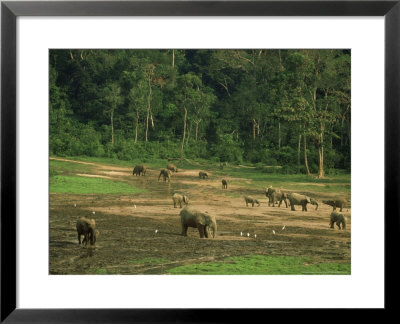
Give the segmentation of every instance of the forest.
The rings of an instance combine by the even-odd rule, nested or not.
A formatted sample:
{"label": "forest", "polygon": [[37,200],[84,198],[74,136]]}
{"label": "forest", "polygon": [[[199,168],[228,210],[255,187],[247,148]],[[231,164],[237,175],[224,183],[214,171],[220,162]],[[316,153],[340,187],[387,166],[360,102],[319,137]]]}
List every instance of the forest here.
{"label": "forest", "polygon": [[301,173],[321,178],[339,172],[351,172],[351,51],[344,49],[281,49],[192,49],[148,50],[58,49],[49,51],[49,106],[50,156],[76,156],[104,157],[128,161],[139,160],[143,162],[155,159],[176,160],[207,160],[215,163],[252,164],[264,172]]}

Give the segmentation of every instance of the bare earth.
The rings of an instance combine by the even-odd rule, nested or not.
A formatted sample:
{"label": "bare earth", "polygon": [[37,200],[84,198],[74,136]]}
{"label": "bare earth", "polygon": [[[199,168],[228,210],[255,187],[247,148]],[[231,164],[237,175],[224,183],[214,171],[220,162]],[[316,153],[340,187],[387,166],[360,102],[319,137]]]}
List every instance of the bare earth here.
{"label": "bare earth", "polygon": [[[323,262],[350,263],[351,253],[351,209],[342,209],[348,220],[347,230],[329,229],[329,216],[333,208],[320,203],[318,210],[312,205],[308,205],[308,212],[301,212],[301,206],[296,206],[296,212],[284,207],[269,207],[262,188],[247,189],[229,184],[231,178],[227,177],[228,189],[222,191],[221,178],[209,173],[209,178],[204,180],[198,178],[198,170],[182,170],[172,175],[171,182],[158,181],[159,170],[149,170],[145,176],[132,176],[132,168],[116,167],[94,163],[75,161],[79,163],[90,164],[96,168],[94,173],[78,175],[119,180],[147,190],[145,193],[128,195],[94,195],[50,194],[50,274],[94,274],[98,273],[125,274],[164,274],[166,269],[186,264],[221,260],[227,257],[255,254],[295,256],[307,256],[314,262]],[[171,197],[175,192],[186,194],[190,199],[189,206],[216,216],[219,233],[215,239],[200,239],[197,229],[189,228],[187,237],[181,236],[180,216],[180,208],[174,208]],[[100,234],[95,246],[79,246],[75,224],[80,217],[94,218]],[[261,203],[260,207],[246,207],[243,196],[250,195],[258,199]],[[329,194],[314,194],[314,198],[321,198]]]}

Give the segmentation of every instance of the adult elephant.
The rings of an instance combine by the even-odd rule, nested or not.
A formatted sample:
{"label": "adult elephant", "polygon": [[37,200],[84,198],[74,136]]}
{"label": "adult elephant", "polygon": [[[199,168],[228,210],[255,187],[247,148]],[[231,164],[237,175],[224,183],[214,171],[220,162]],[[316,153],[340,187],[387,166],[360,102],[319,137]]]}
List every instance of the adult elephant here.
{"label": "adult elephant", "polygon": [[158,182],[162,176],[163,177],[163,181],[166,181],[168,178],[168,182],[170,182],[171,175],[171,171],[167,169],[162,169],[160,172],[158,179]]}
{"label": "adult elephant", "polygon": [[199,178],[204,179],[207,177],[208,179],[208,175],[207,172],[200,171],[199,174]]}
{"label": "adult elephant", "polygon": [[144,176],[146,172],[147,168],[145,165],[136,165],[133,170],[132,175],[140,176],[142,174]]}
{"label": "adult elephant", "polygon": [[190,209],[186,207],[180,212],[182,231],[182,235],[187,237],[187,231],[188,227],[193,227],[198,229],[201,238],[205,238],[216,237],[217,230],[217,226],[215,217],[206,213],[198,212],[200,211]]}
{"label": "adult elephant", "polygon": [[168,164],[167,167],[167,169],[174,172],[178,172],[178,168],[173,164]]}
{"label": "adult elephant", "polygon": [[80,245],[81,243],[81,235],[85,236],[84,237],[82,241],[82,246],[84,243],[86,246],[89,241],[90,245],[94,245],[96,241],[97,236],[99,235],[99,231],[96,230],[96,226],[95,221],[94,219],[89,219],[82,217],[77,221],[76,226],[77,231],[78,235],[78,241]]}
{"label": "adult elephant", "polygon": [[308,196],[302,195],[296,193],[292,193],[288,195],[288,198],[291,206],[291,210],[294,211],[295,211],[295,205],[301,205],[302,207],[302,211],[307,211],[307,204],[312,202],[310,200],[310,199]]}
{"label": "adult elephant", "polygon": [[288,195],[287,193],[282,191],[279,189],[275,189],[270,186],[268,188],[264,188],[265,190],[266,197],[268,198],[268,206],[275,206],[275,202],[279,202],[278,206],[279,208],[281,204],[283,200],[287,209],[288,205]]}

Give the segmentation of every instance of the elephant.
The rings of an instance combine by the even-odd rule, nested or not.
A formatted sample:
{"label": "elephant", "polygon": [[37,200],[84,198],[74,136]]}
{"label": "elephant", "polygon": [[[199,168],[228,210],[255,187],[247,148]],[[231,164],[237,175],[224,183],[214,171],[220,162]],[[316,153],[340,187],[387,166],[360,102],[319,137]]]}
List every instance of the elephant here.
{"label": "elephant", "polygon": [[188,205],[188,201],[189,201],[188,197],[185,195],[177,194],[179,193],[174,193],[174,195],[172,197],[174,205],[174,208],[176,208],[179,203],[180,208],[182,208],[182,202],[186,205]]}
{"label": "elephant", "polygon": [[295,193],[290,193],[288,196],[288,197],[292,211],[295,211],[295,205],[301,205],[302,207],[302,211],[307,211],[307,203],[311,203],[310,199],[308,196],[302,195]]}
{"label": "elephant", "polygon": [[169,183],[170,181],[171,175],[171,171],[167,169],[162,169],[160,172],[158,179],[159,182],[161,176],[163,176],[163,181],[166,181],[168,179]]}
{"label": "elephant", "polygon": [[252,205],[253,208],[255,203],[259,206],[260,206],[260,204],[258,200],[254,198],[249,196],[245,196],[244,198],[246,203],[246,207],[248,207],[248,204],[251,203]]}
{"label": "elephant", "polygon": [[223,189],[227,189],[227,181],[224,179],[222,179],[222,187]]}
{"label": "elephant", "polygon": [[318,209],[318,201],[313,198],[310,198],[310,202],[312,205],[316,205],[315,211],[316,210]]}
{"label": "elephant", "polygon": [[144,176],[146,172],[147,168],[145,165],[136,165],[133,170],[132,175],[140,176],[142,174]]}
{"label": "elephant", "polygon": [[223,170],[224,166],[227,166],[227,162],[220,162],[220,169]]}
{"label": "elephant", "polygon": [[217,225],[215,217],[206,213],[203,213],[196,210],[191,210],[186,207],[180,211],[182,230],[182,235],[187,237],[187,231],[188,227],[193,227],[198,229],[201,238],[208,238],[212,237],[215,238],[217,233]]}
{"label": "elephant", "polygon": [[76,226],[76,227],[78,234],[78,241],[80,245],[81,243],[81,235],[84,235],[84,239],[82,241],[82,245],[85,244],[86,246],[89,241],[91,245],[94,245],[96,241],[97,236],[99,235],[99,231],[96,230],[96,226],[95,221],[94,219],[81,218],[77,221]]}
{"label": "elephant", "polygon": [[340,212],[342,212],[343,207],[345,207],[347,206],[347,202],[346,199],[342,198],[333,198],[335,199],[325,200],[321,201],[325,204],[329,205],[333,207],[333,211],[337,210],[336,209],[336,207],[340,207]]}
{"label": "elephant", "polygon": [[202,179],[206,179],[204,178],[208,177],[208,174],[205,172],[201,171],[199,173],[199,177]]}
{"label": "elephant", "polygon": [[340,231],[340,229],[346,229],[346,223],[347,221],[345,216],[333,210],[330,216],[330,228],[334,228],[334,224],[335,222]]}
{"label": "elephant", "polygon": [[166,168],[171,171],[178,172],[178,168],[173,164],[168,164]]}
{"label": "elephant", "polygon": [[274,206],[276,201],[277,202],[279,201],[278,207],[280,207],[280,206],[283,200],[285,203],[287,209],[288,205],[288,195],[287,193],[282,191],[279,189],[274,189],[270,186],[267,188],[265,188],[264,187],[266,196],[269,198],[268,206]]}

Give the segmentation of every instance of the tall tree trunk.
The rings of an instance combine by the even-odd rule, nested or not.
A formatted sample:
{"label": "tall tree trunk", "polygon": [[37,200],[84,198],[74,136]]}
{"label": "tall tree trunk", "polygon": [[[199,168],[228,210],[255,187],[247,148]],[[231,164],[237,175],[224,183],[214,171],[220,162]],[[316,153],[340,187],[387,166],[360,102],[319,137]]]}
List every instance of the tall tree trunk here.
{"label": "tall tree trunk", "polygon": [[111,142],[113,146],[114,144],[114,125],[113,121],[114,113],[114,107],[113,109],[112,107],[110,116],[111,122]]}
{"label": "tall tree trunk", "polygon": [[136,111],[136,121],[135,136],[135,143],[137,143],[138,135],[138,129],[139,117],[139,113],[140,112]]}
{"label": "tall tree trunk", "polygon": [[254,118],[253,120],[253,140],[255,140],[256,136],[256,122]]}
{"label": "tall tree trunk", "polygon": [[324,144],[323,133],[322,131],[319,135],[318,143],[318,147],[319,165],[319,169],[317,178],[324,178]]}
{"label": "tall tree trunk", "polygon": [[174,70],[175,62],[175,57],[174,48],[172,51],[172,67]]}
{"label": "tall tree trunk", "polygon": [[183,132],[181,148],[180,157],[180,161],[182,164],[183,160],[183,157],[184,145],[186,133],[186,126],[187,114],[187,110],[185,106],[184,107],[184,119]]}
{"label": "tall tree trunk", "polygon": [[151,76],[149,71],[149,76],[148,80],[149,86],[148,103],[148,106],[146,120],[146,125],[145,140],[147,143],[148,139],[148,130],[150,113],[151,105],[151,97],[152,93],[151,82]]}
{"label": "tall tree trunk", "polygon": [[196,143],[198,139],[198,133],[199,123],[201,122],[197,121],[196,120],[195,133],[195,139]]}
{"label": "tall tree trunk", "polygon": [[301,147],[301,139],[302,135],[300,134],[299,133],[298,146],[297,154],[297,158],[298,174],[299,172],[300,167],[300,163]]}
{"label": "tall tree trunk", "polygon": [[304,134],[303,133],[304,143],[304,160],[306,171],[307,176],[310,176],[311,175],[308,164],[307,149],[306,139],[306,135]]}
{"label": "tall tree trunk", "polygon": [[281,144],[281,124],[282,123],[278,122],[278,149],[280,152]]}

